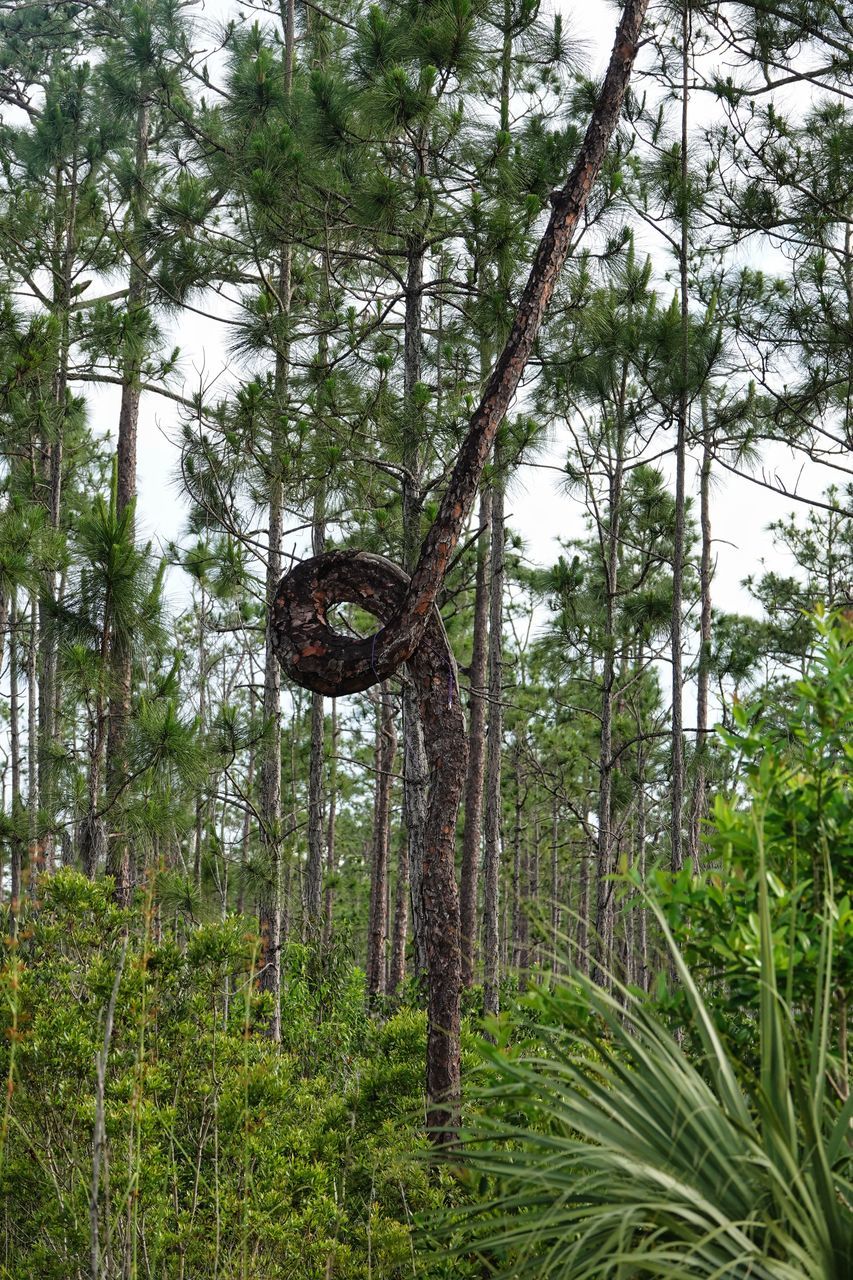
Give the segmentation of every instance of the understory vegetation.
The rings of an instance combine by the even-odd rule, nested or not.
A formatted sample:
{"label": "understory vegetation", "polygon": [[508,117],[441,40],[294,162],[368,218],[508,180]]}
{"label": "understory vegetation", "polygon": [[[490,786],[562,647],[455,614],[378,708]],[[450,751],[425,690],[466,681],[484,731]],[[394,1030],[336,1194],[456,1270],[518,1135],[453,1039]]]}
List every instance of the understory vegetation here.
{"label": "understory vegetation", "polygon": [[[709,868],[703,874],[662,872],[641,910],[673,961],[654,992],[541,968],[524,994],[507,985],[502,1016],[482,1025],[477,988],[469,996],[463,1051],[467,1080],[461,1143],[437,1161],[424,1130],[422,1079],[427,1024],[414,990],[379,1009],[365,1003],[365,978],[343,937],[324,945],[288,944],[282,957],[281,1040],[268,1037],[270,998],[258,985],[259,940],[252,921],[239,915],[201,923],[156,887],[156,872],[128,908],[116,905],[113,884],[67,868],[43,877],[14,938],[6,937],[2,970],[2,1076],[8,1081],[0,1135],[2,1274],[11,1278],[119,1275],[162,1277],[482,1277],[725,1276],[774,1280],[846,1280],[853,1257],[853,1126],[847,1032],[853,915],[849,892],[853,865],[850,720],[853,715],[853,631],[838,617],[821,623],[822,640],[811,669],[788,691],[790,706],[742,708],[725,749],[738,756],[742,789],[716,802]],[[629,875],[618,889],[623,910],[637,888]]]}

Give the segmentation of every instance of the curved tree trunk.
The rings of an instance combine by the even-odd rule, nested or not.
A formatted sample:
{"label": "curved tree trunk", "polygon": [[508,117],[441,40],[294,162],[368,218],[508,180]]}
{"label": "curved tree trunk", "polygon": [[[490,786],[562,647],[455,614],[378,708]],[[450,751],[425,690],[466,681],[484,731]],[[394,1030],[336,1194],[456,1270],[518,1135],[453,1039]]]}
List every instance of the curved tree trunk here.
{"label": "curved tree trunk", "polygon": [[[627,0],[617,31],[608,71],[573,169],[564,187],[552,196],[552,213],[534,259],[510,334],[474,412],[436,518],[426,536],[411,578],[390,562],[367,553],[330,552],[302,563],[281,581],[272,604],[270,637],[288,677],[307,688],[331,696],[362,691],[390,677],[406,661],[417,691],[430,778],[420,889],[428,967],[427,1119],[441,1141],[454,1137],[460,1085],[459,1007],[461,979],[458,902],[454,866],[456,816],[464,779],[467,751],[454,661],[434,602],[468,516],[500,424],[517,389],[576,228],[618,121],[636,52],[648,0]],[[340,600],[356,603],[377,617],[382,625],[375,635],[359,640],[336,633],[327,622],[327,610]]]}

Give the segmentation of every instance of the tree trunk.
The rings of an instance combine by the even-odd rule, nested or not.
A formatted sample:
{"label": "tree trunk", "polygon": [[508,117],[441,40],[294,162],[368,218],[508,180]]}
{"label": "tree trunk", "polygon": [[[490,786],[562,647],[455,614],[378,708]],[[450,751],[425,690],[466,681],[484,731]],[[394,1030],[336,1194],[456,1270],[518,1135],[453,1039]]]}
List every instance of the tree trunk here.
{"label": "tree trunk", "polygon": [[[204,740],[207,730],[207,662],[206,641],[207,597],[203,581],[200,584],[197,644],[197,652],[199,688],[199,703],[198,726],[200,739]],[[200,788],[196,793],[195,808],[193,870],[193,878],[196,889],[200,892],[202,877],[202,862],[206,801],[205,788]]]}
{"label": "tree trunk", "polygon": [[628,0],[619,24],[608,70],[574,167],[563,188],[551,196],[552,213],[538,248],[507,340],[474,411],[434,521],[423,542],[418,560],[396,614],[373,637],[357,640],[336,633],[301,594],[298,585],[310,582],[315,569],[310,561],[296,567],[276,595],[274,606],[274,635],[279,657],[291,680],[331,696],[363,691],[393,674],[416,651],[461,532],[469,518],[482,473],[497,432],[520,381],[577,226],[619,118],[637,47],[648,0]]}
{"label": "tree trunk", "polygon": [[375,763],[376,767],[374,825],[373,835],[367,966],[367,987],[369,999],[384,994],[386,970],[388,862],[390,831],[390,811],[394,761],[397,747],[393,702],[388,681],[382,683],[380,699],[377,705]]}
{"label": "tree trunk", "polygon": [[[280,1041],[280,994],[282,926],[281,844],[282,840],[281,771],[281,669],[276,660],[276,645],[273,612],[282,563],[281,548],[284,525],[284,498],[281,472],[285,442],[277,425],[272,432],[266,583],[267,615],[264,678],[263,711],[266,735],[261,764],[260,833],[265,862],[264,887],[258,905],[259,932],[261,941],[259,989],[272,994],[274,1009],[267,1033],[274,1042]],[[294,0],[283,0],[280,9],[284,29],[283,76],[285,98],[290,99],[292,90],[295,32]],[[286,243],[280,247],[278,263],[278,295],[285,316],[290,313],[292,282],[292,247]],[[285,344],[276,351],[275,386],[276,409],[282,414],[286,406],[290,367],[289,345]],[[288,873],[287,896],[288,905],[290,885]]]}
{"label": "tree trunk", "polygon": [[[324,700],[322,694],[313,692],[311,702],[311,721],[308,810],[308,856],[306,866],[305,923],[305,940],[317,939],[320,935],[323,919],[322,910],[323,906],[322,885],[325,852],[323,825],[323,773],[325,742]],[[312,536],[314,555],[321,555],[325,547],[325,528],[324,495],[320,494],[315,499]]]}
{"label": "tree trunk", "polygon": [[317,939],[320,935],[323,916],[323,865],[326,853],[323,828],[323,768],[325,744],[324,701],[322,694],[313,693],[311,700],[311,722],[308,815],[308,855],[306,865],[305,904],[305,940]]}
{"label": "tree trunk", "polygon": [[[123,885],[124,878],[133,883],[137,877],[137,869],[133,867],[120,798],[127,774],[127,741],[131,715],[133,664],[132,642],[126,628],[120,628],[114,638],[112,656],[113,689],[110,697],[107,754],[107,793],[110,798],[113,830],[108,842],[108,869],[116,878],[117,890],[123,898],[129,893],[130,883]],[[116,506],[119,516],[135,501],[137,484],[137,443],[140,397],[141,360],[137,355],[124,359],[123,366],[117,449],[117,475]],[[147,279],[143,266],[136,256],[141,254],[141,242],[148,206],[146,189],[150,127],[150,112],[147,100],[141,98],[137,111],[134,178],[134,209],[132,221],[133,250],[129,269],[127,311],[131,320],[145,308]]]}
{"label": "tree trunk", "polygon": [[21,756],[19,690],[19,649],[17,591],[13,591],[10,612],[9,657],[10,683],[10,740],[12,783],[11,812],[12,816],[10,901],[11,933],[15,937],[21,896],[22,848],[21,820],[23,809],[21,793]]}
{"label": "tree trunk", "polygon": [[679,254],[681,337],[680,384],[677,416],[675,526],[673,553],[673,592],[671,622],[672,678],[671,822],[671,867],[676,873],[683,865],[682,823],[684,802],[682,611],[685,550],[685,470],[689,407],[688,387],[689,365],[688,228],[687,190],[688,186],[687,151],[688,134],[688,82],[690,23],[689,4],[685,1],[683,8],[682,53],[681,191],[681,232]]}
{"label": "tree trunk", "polygon": [[[420,539],[422,465],[420,444],[420,416],[413,397],[422,372],[422,298],[424,259],[424,246],[418,242],[411,244],[408,256],[405,295],[404,335],[403,526],[403,567],[408,573],[412,572],[417,561]],[[426,972],[426,924],[421,915],[421,884],[424,834],[427,820],[428,776],[426,753],[416,691],[411,682],[405,682],[403,693],[404,780],[403,799],[405,826],[409,839],[408,862],[410,881],[415,975],[422,979]]]}
{"label": "tree trunk", "polygon": [[469,761],[464,802],[464,830],[461,868],[460,905],[463,986],[473,985],[477,936],[478,894],[485,766],[486,686],[488,662],[488,576],[489,528],[491,520],[491,494],[488,487],[483,487],[480,499],[479,522],[480,535],[478,540],[473,625],[473,641],[470,676],[469,721],[468,730]]}
{"label": "tree trunk", "polygon": [[39,834],[39,718],[37,694],[38,676],[38,646],[39,628],[38,624],[39,610],[36,596],[32,593],[30,603],[30,621],[27,664],[28,702],[28,792],[27,801],[28,823],[28,856],[29,892],[34,893],[36,876],[40,861]]}
{"label": "tree trunk", "polygon": [[[367,553],[330,552],[296,566],[279,586],[272,604],[269,631],[281,662],[291,678],[306,687],[333,696],[364,690],[393,674],[403,661],[410,663],[418,691],[430,777],[421,884],[428,965],[427,1119],[440,1141],[455,1137],[460,1078],[459,1005],[461,982],[458,903],[454,868],[455,825],[467,754],[453,658],[434,605],[452,555],[467,520],[495,434],[514,395],[576,227],[618,121],[648,0],[628,0],[620,21],[608,70],[575,164],[565,187],[552,197],[552,214],[537,253],[508,339],[472,418],[435,520],[427,534],[411,578],[391,564]],[[381,620],[380,631],[359,641],[337,634],[326,621],[329,607],[341,600],[358,603]]]}
{"label": "tree trunk", "polygon": [[[243,915],[245,907],[245,882],[249,856],[249,847],[251,832],[251,811],[247,803],[244,810],[240,848],[240,873],[238,885],[237,906],[237,913]],[[245,794],[247,801],[251,799],[254,781],[255,769],[255,745],[253,741],[249,748],[249,757],[245,785]],[[255,699],[250,693],[250,713]]]}
{"label": "tree trunk", "polygon": [[703,453],[700,480],[701,561],[700,566],[700,645],[697,678],[696,731],[696,760],[691,808],[690,853],[696,875],[701,869],[701,826],[706,813],[708,698],[712,631],[711,588],[712,566],[712,537],[710,507],[710,484],[712,464],[712,442],[706,395],[703,391],[701,400],[703,431]]}
{"label": "tree trunk", "polygon": [[410,893],[410,882],[408,860],[408,836],[403,823],[400,829],[398,841],[398,854],[395,893],[395,904],[391,959],[388,987],[389,994],[393,995],[405,980],[406,960],[406,946],[408,927],[408,913]]}
{"label": "tree trunk", "polygon": [[332,879],[334,874],[336,854],[335,845],[337,790],[337,763],[336,759],[339,733],[337,718],[336,703],[333,699],[331,710],[331,754],[328,813],[326,835],[326,885],[324,897],[324,944],[328,945],[332,937],[333,925],[333,898]]}
{"label": "tree trunk", "polygon": [[539,947],[541,933],[538,922],[539,913],[540,879],[541,826],[539,814],[535,813],[532,825],[528,824],[528,839],[526,843],[527,881],[527,898],[532,910],[536,914],[537,922],[535,930],[531,933],[529,916],[526,922],[528,953],[524,968],[529,969],[539,964]]}
{"label": "tree trunk", "polygon": [[[600,731],[595,936],[595,980],[601,985],[609,988],[613,965],[614,889],[612,878],[615,859],[612,812],[614,691],[616,683],[615,626],[615,608],[619,588],[618,580],[625,428],[621,413],[617,427],[614,466],[610,479],[606,538],[605,585],[605,615],[601,701],[601,727]],[[625,370],[622,382],[622,393],[625,393],[627,374]],[[604,529],[598,535],[604,539]]]}
{"label": "tree trunk", "polygon": [[[637,768],[638,781],[635,863],[643,891],[646,883],[646,846],[647,830],[645,770],[646,766],[644,743],[642,739],[643,725],[638,721]],[[648,918],[645,903],[641,898],[636,908],[637,919],[634,934],[636,961],[637,983],[646,992],[649,988],[648,940]],[[645,647],[641,638],[638,650],[638,668],[643,671],[645,664]]]}
{"label": "tree trunk", "polygon": [[[281,787],[281,668],[276,659],[272,619],[272,605],[281,571],[281,544],[283,532],[283,488],[279,470],[280,464],[276,449],[270,485],[266,587],[268,604],[263,695],[263,715],[265,734],[260,765],[260,841],[264,859],[263,884],[258,903],[258,920],[261,946],[258,988],[272,995],[274,1008],[268,1031],[273,1041],[280,1041],[280,955],[282,918],[281,911],[281,850],[282,830]],[[279,356],[277,363],[278,392],[283,396],[286,367],[283,356]],[[290,252],[283,256],[281,276],[289,290]]]}
{"label": "tree trunk", "polygon": [[580,857],[578,884],[577,947],[577,967],[582,974],[589,975],[590,969],[589,930],[590,912],[589,875],[591,862],[595,851],[584,848]]}
{"label": "tree trunk", "polygon": [[488,657],[489,667],[489,706],[486,757],[486,782],[483,885],[483,955],[484,973],[483,1006],[485,1015],[496,1015],[499,1009],[500,948],[499,935],[499,912],[501,845],[501,764],[503,729],[502,684],[502,612],[504,577],[504,505],[503,478],[500,473],[500,459],[496,457],[491,509],[490,594]]}
{"label": "tree trunk", "polygon": [[550,963],[559,973],[559,950],[558,937],[561,925],[559,861],[559,809],[556,793],[552,799],[550,865],[550,892],[551,896],[550,907]]}

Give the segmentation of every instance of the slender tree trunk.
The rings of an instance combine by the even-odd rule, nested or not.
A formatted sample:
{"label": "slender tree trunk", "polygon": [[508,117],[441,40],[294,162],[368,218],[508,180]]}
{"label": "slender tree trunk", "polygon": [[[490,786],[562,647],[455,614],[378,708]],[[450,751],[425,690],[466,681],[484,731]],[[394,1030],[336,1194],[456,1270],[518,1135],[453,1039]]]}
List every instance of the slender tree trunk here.
{"label": "slender tree trunk", "polygon": [[305,904],[305,940],[315,939],[320,936],[323,918],[323,865],[326,854],[323,827],[323,769],[325,745],[324,710],[324,700],[322,694],[312,693],[311,702],[311,723],[308,812],[308,855],[306,865]]}
{"label": "slender tree trunk", "polygon": [[23,809],[21,791],[21,756],[19,690],[19,646],[17,592],[13,590],[10,613],[9,660],[10,684],[10,740],[12,784],[11,811],[12,815],[10,905],[11,917],[11,933],[15,936],[21,897],[22,853],[21,821]]}
{"label": "slender tree trunk", "polygon": [[[240,875],[238,884],[237,913],[243,915],[245,908],[245,881],[249,858],[249,853],[251,830],[251,812],[247,804],[244,811],[241,836],[240,855]],[[249,756],[245,784],[245,795],[250,801],[254,784],[255,766],[255,746],[253,742],[249,749]],[[250,706],[254,699],[250,698]]]}
{"label": "slender tree trunk", "polygon": [[[260,810],[260,839],[265,861],[262,893],[258,897],[258,918],[261,943],[259,981],[259,988],[272,995],[274,1008],[268,1031],[275,1043],[280,1040],[280,993],[282,917],[281,856],[282,825],[281,784],[281,669],[276,659],[271,626],[267,625],[263,695],[263,716],[266,729],[261,761]],[[270,489],[266,586],[270,611],[281,574],[281,547],[283,532],[283,488],[280,472],[279,441],[274,442]],[[290,291],[290,249],[285,249],[280,260],[279,287],[286,307]],[[286,395],[287,359],[281,352],[276,360],[276,393],[281,402]]]}
{"label": "slender tree trunk", "polygon": [[[420,382],[422,369],[422,300],[424,249],[420,243],[414,243],[409,250],[405,296],[404,339],[404,437],[403,462],[405,473],[403,484],[403,568],[411,574],[417,561],[420,545],[420,521],[422,508],[419,415],[413,397],[416,385]],[[422,910],[422,871],[424,834],[427,819],[428,781],[426,752],[418,706],[418,696],[411,682],[406,680],[403,693],[404,791],[403,797],[405,825],[409,841],[408,861],[410,882],[415,974],[419,978],[425,977],[427,964],[425,934],[426,928]]]}
{"label": "slender tree trunk", "polygon": [[410,884],[408,860],[408,836],[404,824],[401,824],[397,845],[397,865],[395,891],[395,901],[391,961],[388,988],[389,994],[393,995],[405,980]]}
{"label": "slender tree trunk", "polygon": [[390,687],[387,681],[382,683],[380,697],[377,705],[375,762],[376,768],[374,822],[372,856],[367,967],[367,987],[369,999],[384,994],[386,969],[388,864],[390,832],[390,812],[394,762],[397,748],[397,737],[394,722],[394,710]]}
{"label": "slender tree trunk", "polygon": [[690,23],[689,0],[683,1],[682,50],[681,194],[681,233],[679,255],[681,333],[680,385],[677,418],[675,524],[673,556],[673,593],[671,623],[672,670],[671,863],[673,871],[679,871],[683,864],[682,825],[684,802],[683,675],[682,644],[682,615],[685,550],[685,471],[689,408],[688,386],[689,368],[688,215],[688,187],[687,146],[688,140],[688,86]]}
{"label": "slender tree trunk", "polygon": [[512,951],[512,964],[519,972],[519,990],[526,985],[524,971],[528,965],[526,897],[528,884],[522,816],[526,795],[518,742],[513,753],[515,791],[513,835],[513,905],[512,918],[513,928]]}
{"label": "slender tree trunk", "polygon": [[700,645],[697,678],[696,739],[696,761],[691,809],[690,852],[694,870],[698,874],[701,868],[701,829],[706,810],[708,701],[712,629],[711,591],[712,563],[712,537],[710,507],[710,484],[712,464],[712,442],[707,400],[707,393],[703,391],[701,401],[703,432],[703,453],[700,477],[700,513],[701,535],[700,590],[701,607],[700,618]]}
{"label": "slender tree trunk", "polygon": [[577,967],[582,974],[589,975],[590,969],[589,931],[590,911],[589,874],[593,854],[590,850],[584,849],[580,857],[578,883],[577,956]]}
{"label": "slender tree trunk", "polygon": [[468,734],[469,760],[464,803],[464,832],[462,852],[460,906],[463,986],[469,987],[473,984],[477,935],[479,871],[483,809],[483,789],[485,770],[486,687],[488,667],[488,577],[489,529],[491,518],[491,492],[485,485],[480,496],[479,520],[480,536],[478,542],[474,606]]}
{"label": "slender tree trunk", "polygon": [[[613,965],[614,889],[612,878],[615,859],[612,806],[613,772],[613,733],[614,693],[616,684],[615,611],[619,588],[618,577],[625,432],[621,411],[616,429],[615,454],[610,479],[608,505],[608,526],[606,531],[605,586],[605,615],[601,696],[601,727],[600,731],[595,935],[595,981],[609,988]],[[625,395],[627,371],[623,371],[622,394]]]}
{"label": "slender tree trunk", "polygon": [[527,859],[527,891],[528,901],[537,917],[536,931],[531,935],[529,917],[527,922],[528,956],[525,967],[529,969],[539,964],[539,945],[541,934],[538,921],[540,902],[541,826],[539,813],[535,812],[531,828],[528,824]]}
{"label": "slender tree trunk", "polygon": [[39,728],[37,692],[38,684],[38,662],[39,614],[38,601],[33,593],[30,602],[30,622],[27,665],[28,701],[28,795],[27,800],[28,822],[28,869],[30,880],[29,886],[30,894],[34,892],[36,875],[40,861],[39,836],[39,811],[40,803],[39,780]]}
{"label": "slender tree trunk", "polygon": [[[110,699],[107,756],[107,793],[111,800],[111,825],[114,829],[108,840],[108,871],[116,877],[117,890],[123,898],[129,894],[131,885],[138,877],[138,869],[132,866],[131,850],[123,816],[124,807],[119,799],[127,773],[127,743],[131,713],[133,672],[133,645],[127,628],[119,628],[112,641],[112,691]],[[133,247],[129,268],[127,308],[131,323],[145,310],[147,278],[139,258],[148,203],[146,190],[150,128],[150,108],[144,96],[138,104],[136,126],[132,236]],[[137,482],[137,441],[140,399],[141,361],[138,355],[124,358],[118,432],[116,505],[119,516],[135,501]]]}
{"label": "slender tree trunk", "polygon": [[[197,657],[199,673],[199,736],[203,742],[207,731],[207,691],[208,665],[206,645],[207,597],[203,582],[200,582],[200,591],[197,643]],[[207,797],[203,788],[196,795],[195,812],[193,875],[194,883],[197,890],[201,889],[204,834],[204,823]]]}
{"label": "slender tree trunk", "polygon": [[332,884],[336,863],[335,835],[336,831],[337,781],[337,754],[339,733],[337,717],[337,702],[332,699],[331,716],[331,753],[328,812],[326,836],[326,885],[324,897],[324,942],[327,946],[332,938],[333,924],[333,912],[334,898]]}
{"label": "slender tree trunk", "polygon": [[550,964],[559,972],[559,952],[558,937],[561,925],[559,861],[559,809],[556,793],[552,799],[550,862],[550,892],[551,896],[550,907]]}
{"label": "slender tree trunk", "polygon": [[[635,833],[636,843],[635,861],[641,886],[645,890],[646,876],[646,849],[647,827],[646,794],[646,768],[645,749],[642,737],[643,727],[642,722],[638,722],[637,767],[637,816]],[[641,898],[636,908],[637,921],[634,936],[638,985],[646,992],[649,988],[649,959],[648,955],[647,910]],[[638,649],[638,666],[641,671],[645,665],[645,647],[641,637]]]}
{"label": "slender tree trunk", "polygon": [[0,670],[2,670],[5,647],[6,636],[10,625],[10,599],[0,592]]}
{"label": "slender tree trunk", "polygon": [[484,1014],[493,1015],[499,1011],[499,895],[501,852],[501,772],[503,725],[502,686],[502,635],[504,570],[504,483],[500,468],[501,460],[496,455],[492,497],[491,523],[489,635],[488,648],[489,686],[488,734],[486,748],[486,782],[483,883],[483,916]]}
{"label": "slender tree trunk", "polygon": [[[319,938],[323,923],[323,864],[326,853],[323,828],[323,773],[325,746],[325,729],[324,700],[322,694],[313,691],[311,701],[311,723],[308,808],[308,856],[306,865],[305,930],[306,940]],[[312,543],[314,555],[321,555],[326,546],[325,517],[325,495],[321,491],[315,499],[313,518]]]}
{"label": "slender tree trunk", "polygon": [[101,627],[101,643],[98,666],[94,716],[90,731],[87,811],[81,826],[81,845],[85,874],[93,880],[102,861],[106,859],[106,871],[115,877],[115,897],[120,904],[127,904],[129,889],[125,867],[120,864],[118,868],[111,866],[108,855],[109,849],[104,819],[99,811],[101,806],[105,748],[107,739],[107,702],[106,685],[111,656],[110,646],[112,606],[110,591],[106,596]]}
{"label": "slender tree trunk", "polygon": [[[285,442],[275,426],[272,437],[266,585],[267,615],[264,677],[263,713],[267,734],[261,765],[261,792],[260,796],[261,840],[266,862],[263,892],[258,905],[259,929],[261,940],[259,987],[272,995],[274,1010],[268,1029],[269,1038],[279,1043],[281,1034],[280,994],[282,923],[281,848],[282,834],[281,772],[281,670],[276,657],[273,621],[273,605],[281,575],[282,559],[281,548],[284,525],[284,497],[281,470]],[[295,37],[294,0],[284,0],[280,7],[284,30],[283,75],[285,97],[289,100],[292,90]],[[290,314],[292,282],[292,249],[290,244],[282,244],[278,264],[278,288],[280,304],[286,316]],[[275,392],[277,408],[283,410],[287,401],[290,357],[289,347],[283,346],[276,351]]]}

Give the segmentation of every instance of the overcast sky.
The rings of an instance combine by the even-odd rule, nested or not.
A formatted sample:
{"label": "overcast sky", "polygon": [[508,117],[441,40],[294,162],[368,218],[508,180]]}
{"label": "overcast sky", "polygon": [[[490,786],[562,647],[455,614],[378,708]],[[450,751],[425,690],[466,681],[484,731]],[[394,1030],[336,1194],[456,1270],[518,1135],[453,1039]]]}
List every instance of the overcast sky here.
{"label": "overcast sky", "polygon": [[[781,566],[780,558],[773,551],[767,524],[798,505],[747,480],[723,474],[718,476],[713,501],[716,570],[713,592],[715,606],[726,610],[755,612],[754,605],[740,583],[764,557]],[[178,421],[178,408],[152,393],[142,397],[139,438],[139,531],[161,545],[181,533],[186,514],[176,479],[177,451],[174,445]],[[559,551],[558,538],[578,535],[583,530],[583,512],[578,501],[563,494],[557,472],[522,466],[512,483],[507,507],[513,528],[523,535],[530,559],[540,564],[552,563]],[[205,381],[228,368],[221,326],[188,313],[173,333],[182,352],[181,373],[189,393],[197,388],[203,370]],[[585,39],[592,73],[603,70],[612,43],[616,9],[597,0],[589,0],[581,6],[566,9],[573,33]],[[762,471],[779,471],[790,488],[797,484],[802,492],[818,495],[832,479],[831,474],[813,465],[803,473],[801,461],[779,448],[765,452]],[[90,394],[92,426],[113,436],[117,425],[118,390],[107,388]],[[566,456],[569,440],[558,432],[547,454],[539,456],[537,462],[559,465]],[[234,13],[239,7],[230,0],[208,0],[204,14],[213,21]],[[687,492],[697,491],[697,465],[691,458]],[[301,552],[299,544],[292,540],[285,550]],[[171,591],[180,596],[182,587],[174,580]],[[654,249],[650,239],[645,247]]]}

